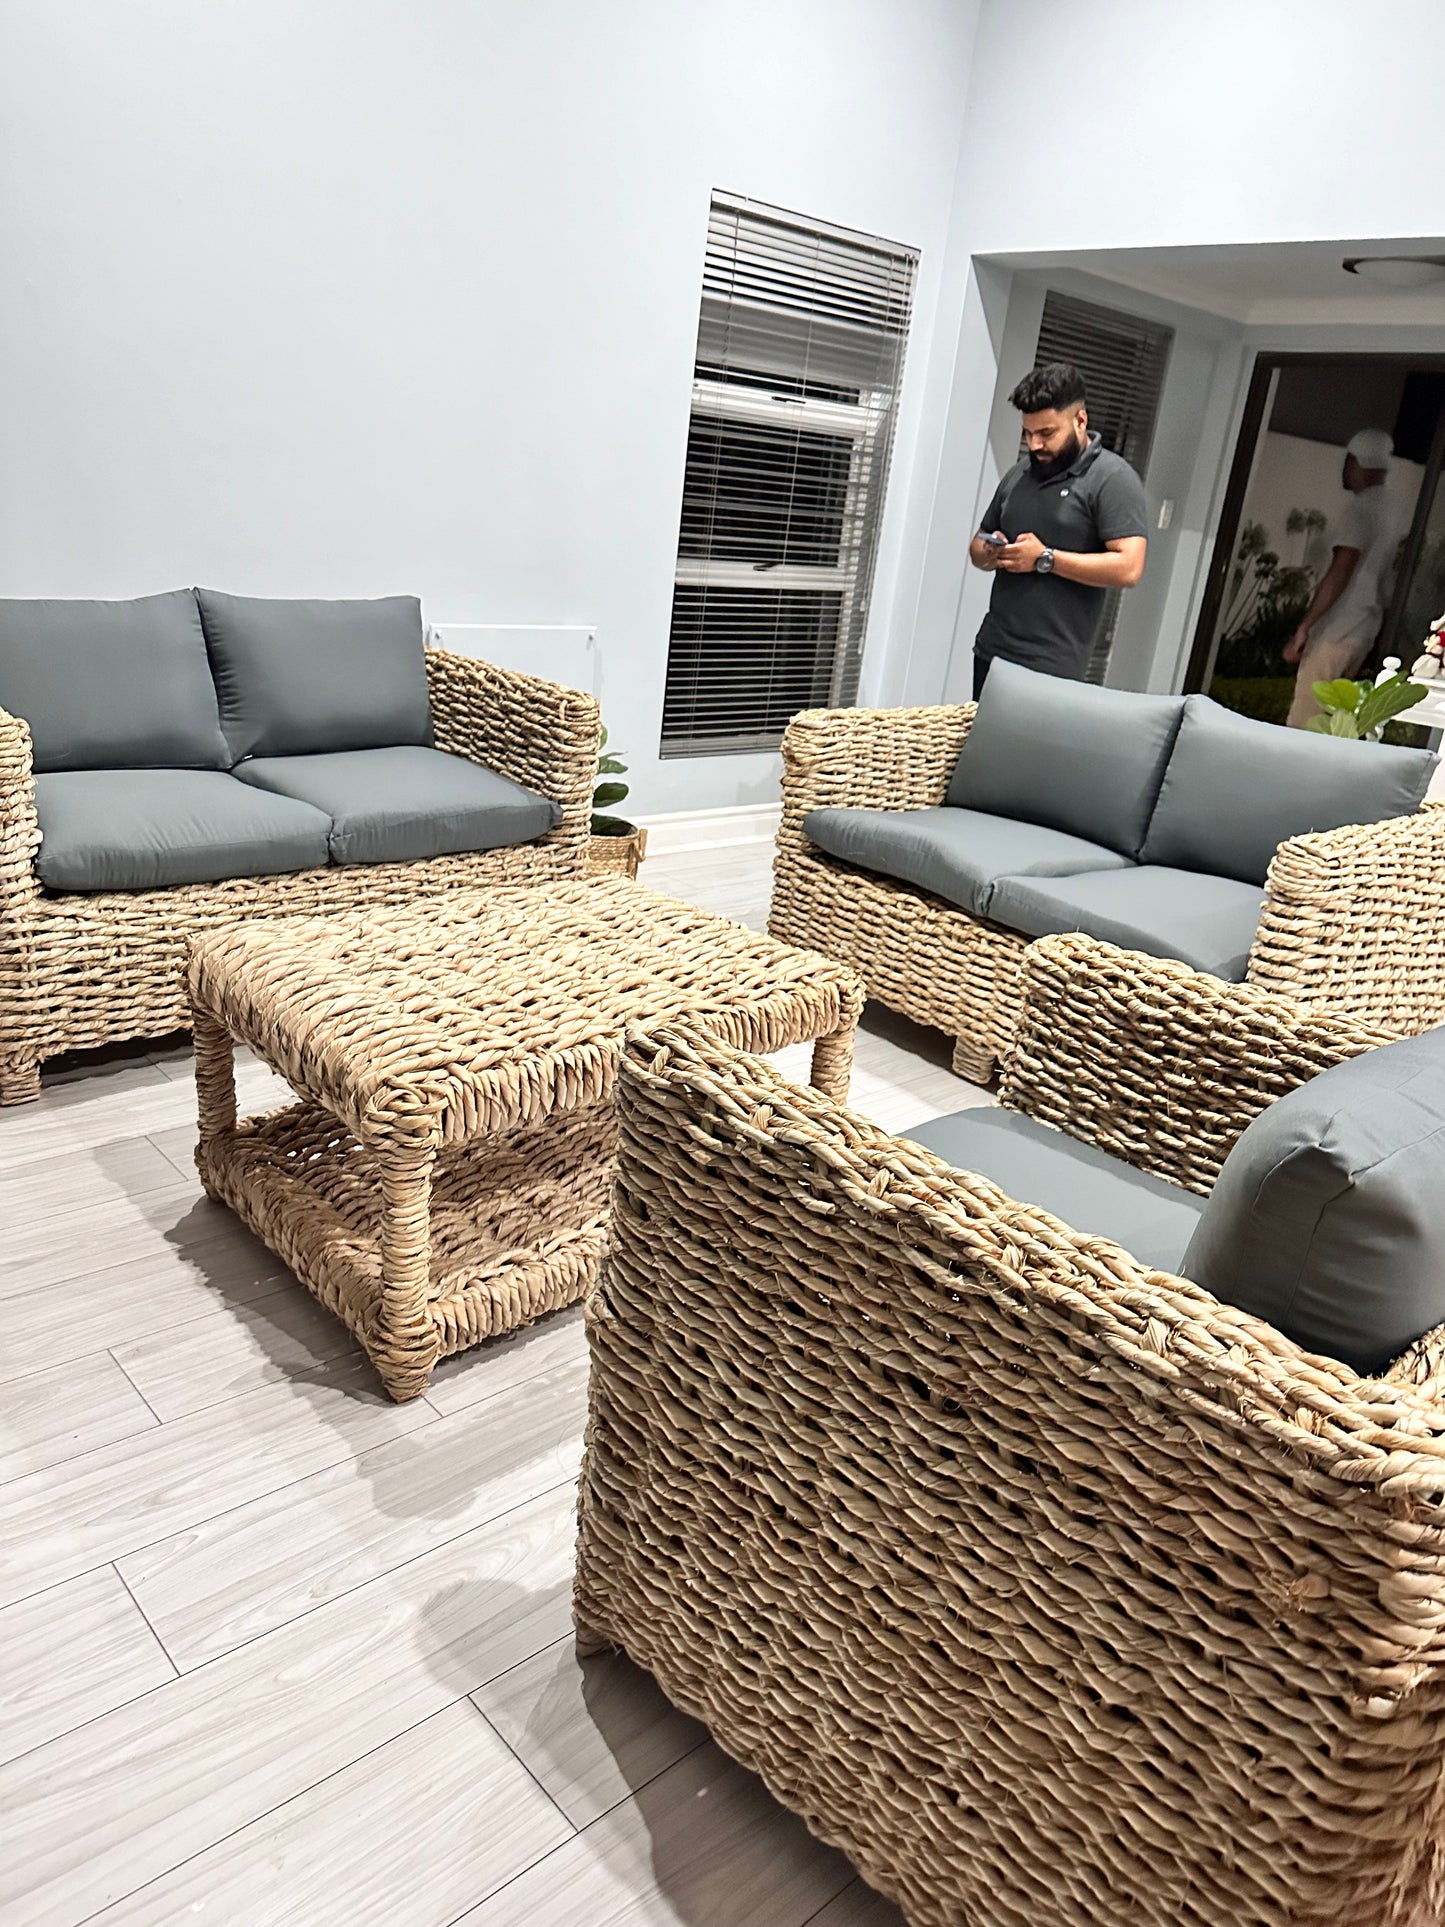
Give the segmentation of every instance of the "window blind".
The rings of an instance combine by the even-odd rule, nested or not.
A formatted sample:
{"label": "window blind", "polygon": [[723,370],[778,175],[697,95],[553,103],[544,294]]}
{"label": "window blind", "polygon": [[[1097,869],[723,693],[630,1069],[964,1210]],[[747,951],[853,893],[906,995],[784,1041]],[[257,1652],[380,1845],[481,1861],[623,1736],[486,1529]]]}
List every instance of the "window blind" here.
{"label": "window blind", "polygon": [[789,718],[801,707],[851,704],[856,694],[917,259],[916,251],[735,197],[714,195],[709,218],[669,643],[661,747],[665,758],[774,749]]}
{"label": "window blind", "polygon": [[[1035,362],[1069,360],[1082,369],[1087,388],[1090,429],[1099,433],[1104,446],[1123,456],[1142,478],[1146,475],[1174,330],[1120,311],[1051,291],[1046,296]],[[1121,606],[1121,591],[1110,592],[1086,677],[1089,682],[1104,682]]]}

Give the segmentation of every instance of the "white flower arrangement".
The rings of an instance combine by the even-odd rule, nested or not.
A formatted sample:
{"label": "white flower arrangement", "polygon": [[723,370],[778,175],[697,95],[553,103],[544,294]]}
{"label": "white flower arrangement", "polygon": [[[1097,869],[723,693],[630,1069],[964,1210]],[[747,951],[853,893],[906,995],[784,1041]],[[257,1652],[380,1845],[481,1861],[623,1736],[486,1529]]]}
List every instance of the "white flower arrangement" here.
{"label": "white flower arrangement", "polygon": [[1423,644],[1423,653],[1416,659],[1410,675],[1423,680],[1445,679],[1445,612],[1430,624],[1430,630]]}

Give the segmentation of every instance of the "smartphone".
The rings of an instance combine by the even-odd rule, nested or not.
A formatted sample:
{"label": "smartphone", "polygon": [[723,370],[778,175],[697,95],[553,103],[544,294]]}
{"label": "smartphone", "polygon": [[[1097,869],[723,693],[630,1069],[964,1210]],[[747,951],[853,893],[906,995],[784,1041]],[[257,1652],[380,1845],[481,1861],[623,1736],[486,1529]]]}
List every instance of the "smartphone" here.
{"label": "smartphone", "polygon": [[1008,538],[1000,532],[986,533],[980,532],[980,539],[990,546],[1002,547],[1007,545]]}

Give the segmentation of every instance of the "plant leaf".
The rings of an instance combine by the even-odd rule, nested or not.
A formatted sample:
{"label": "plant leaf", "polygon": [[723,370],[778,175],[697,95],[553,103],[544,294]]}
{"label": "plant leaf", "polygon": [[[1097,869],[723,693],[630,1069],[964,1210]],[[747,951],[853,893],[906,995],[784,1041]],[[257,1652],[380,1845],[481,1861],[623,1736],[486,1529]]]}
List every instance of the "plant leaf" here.
{"label": "plant leaf", "polygon": [[1308,719],[1304,726],[1307,731],[1325,734],[1334,734],[1333,723],[1333,713],[1320,713]]}
{"label": "plant leaf", "polygon": [[600,726],[599,749],[605,751],[608,741],[608,731],[605,724]]}
{"label": "plant leaf", "polygon": [[618,782],[600,783],[594,791],[592,802],[597,807],[603,807],[621,802],[629,793],[629,785]]}
{"label": "plant leaf", "polygon": [[1411,682],[1401,673],[1373,688],[1360,704],[1357,718],[1361,734],[1363,735],[1423,700],[1427,692],[1422,684]]}
{"label": "plant leaf", "polygon": [[1360,685],[1351,679],[1341,678],[1336,680],[1315,682],[1312,693],[1323,709],[1330,711],[1346,711],[1353,714],[1360,702]]}
{"label": "plant leaf", "polygon": [[606,774],[619,775],[625,773],[628,766],[616,757],[603,755],[598,759],[598,774]]}

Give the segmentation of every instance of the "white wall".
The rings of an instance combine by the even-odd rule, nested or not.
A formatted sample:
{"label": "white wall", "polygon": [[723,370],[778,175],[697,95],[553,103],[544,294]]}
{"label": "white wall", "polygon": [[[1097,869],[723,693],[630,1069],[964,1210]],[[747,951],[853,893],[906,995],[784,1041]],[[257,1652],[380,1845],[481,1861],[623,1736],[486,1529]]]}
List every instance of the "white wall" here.
{"label": "white wall", "polygon": [[1438,234],[1445,142],[1439,106],[1445,90],[1445,25],[1439,0],[1230,0],[1162,5],[1156,0],[1096,0],[1069,12],[1053,0],[984,0],[975,52],[960,194],[977,253]]}
{"label": "white wall", "polygon": [[[915,703],[965,694],[968,652],[983,607],[966,565],[966,538],[997,477],[1000,399],[1031,358],[1011,317],[1036,298],[1036,284],[1015,270],[1034,255],[1044,284],[1063,285],[1044,259],[1101,250],[1437,235],[1445,164],[1445,29],[1438,0],[1214,0],[1211,6],[1101,0],[1069,13],[1054,0],[983,0],[966,105],[951,248],[973,258],[918,592],[879,683]],[[1187,657],[1253,348],[1337,345],[1341,352],[1424,348],[1420,330],[1352,326],[1242,328],[1197,314],[1183,317],[1156,441],[1150,493],[1176,500],[1173,541],[1153,540],[1147,581],[1126,598],[1111,679],[1157,688],[1175,686]],[[1117,289],[1115,305],[1147,314],[1155,299]]]}
{"label": "white wall", "polygon": [[0,593],[121,596],[196,582],[257,594],[420,593],[433,622],[596,626],[603,705],[643,813],[767,799],[776,791],[775,757],[657,762],[656,753],[708,193],[720,186],[919,246],[924,254],[875,599],[876,630],[911,602],[905,509],[927,521],[944,411],[931,349],[941,327],[946,375],[954,358],[968,254],[944,271],[976,0],[738,0],[723,16],[700,0],[534,0],[526,7],[497,0],[125,0],[7,0],[0,8],[0,262]]}

